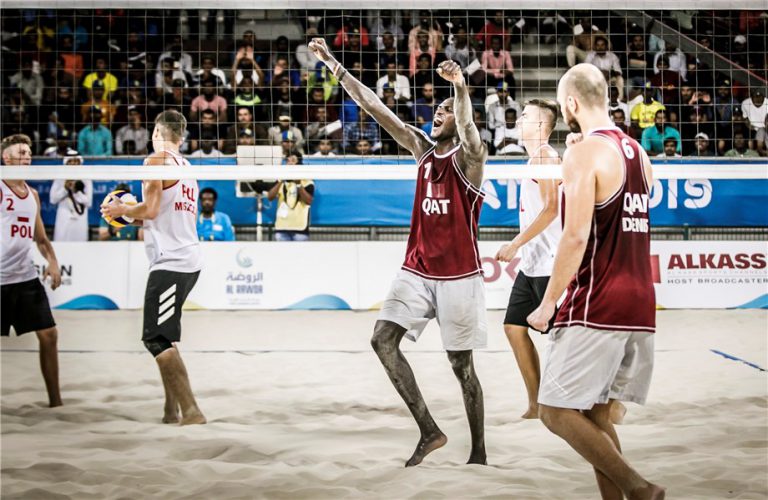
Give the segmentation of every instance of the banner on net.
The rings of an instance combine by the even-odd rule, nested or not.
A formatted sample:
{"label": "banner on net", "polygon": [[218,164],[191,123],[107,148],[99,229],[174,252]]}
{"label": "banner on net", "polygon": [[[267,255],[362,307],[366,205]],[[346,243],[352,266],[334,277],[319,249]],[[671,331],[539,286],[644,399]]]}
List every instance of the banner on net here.
{"label": "banner on net", "polygon": [[[651,224],[661,226],[768,226],[768,180],[678,179],[656,179],[650,196]],[[336,226],[409,226],[413,203],[415,181],[390,180],[345,181],[333,180],[318,180],[315,184],[315,196],[311,213],[311,223],[315,225]],[[480,218],[480,226],[503,227],[518,225],[519,182],[515,180],[485,180],[482,187],[486,195]],[[256,221],[256,201],[252,198],[237,198],[235,181],[199,181],[200,188],[213,187],[218,193],[217,210],[227,213],[235,225],[254,225]],[[117,183],[96,181],[94,185],[94,202],[89,212],[90,225],[99,225],[99,204],[106,194],[113,190]],[[43,218],[46,225],[54,225],[56,208],[49,203],[50,182],[30,182],[41,194]],[[265,200],[264,223],[270,225],[274,223],[276,205]],[[395,163],[399,160],[383,160],[369,161],[371,170],[378,165]],[[130,183],[133,193],[140,193],[140,182],[134,180]],[[115,164],[136,163],[136,160],[109,160]],[[343,163],[343,159],[334,158],[334,163]],[[722,162],[723,169],[729,164]],[[235,159],[221,159],[230,162]],[[685,164],[681,159],[681,169]],[[513,163],[521,160],[507,161]]]}
{"label": "banner on net", "polygon": [[[259,243],[255,242],[202,243],[204,267],[186,306],[218,310],[251,309],[376,309],[385,298],[393,279],[400,270],[405,251],[405,242],[308,242],[304,243],[278,242]],[[653,241],[651,248],[651,261],[658,305],[665,308],[768,308],[768,243],[755,241]],[[149,269],[142,242],[106,242],[68,243],[54,242],[63,276],[63,286],[49,294],[51,306],[68,309],[141,309]],[[479,243],[486,290],[486,304],[489,309],[505,309],[520,261],[501,263],[493,258],[502,243],[484,241]],[[41,273],[45,262],[38,254],[35,263]]]}

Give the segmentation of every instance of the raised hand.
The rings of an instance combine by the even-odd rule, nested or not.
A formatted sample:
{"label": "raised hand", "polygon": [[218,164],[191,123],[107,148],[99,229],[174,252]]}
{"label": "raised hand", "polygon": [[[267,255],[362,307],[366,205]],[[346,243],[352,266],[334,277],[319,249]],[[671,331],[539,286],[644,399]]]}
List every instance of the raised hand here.
{"label": "raised hand", "polygon": [[461,68],[459,64],[451,60],[446,60],[439,64],[437,68],[437,72],[439,76],[448,81],[452,83],[462,83],[464,79]]}
{"label": "raised hand", "polygon": [[327,45],[325,40],[322,38],[313,38],[309,43],[308,47],[314,54],[317,58],[326,64],[336,61]]}

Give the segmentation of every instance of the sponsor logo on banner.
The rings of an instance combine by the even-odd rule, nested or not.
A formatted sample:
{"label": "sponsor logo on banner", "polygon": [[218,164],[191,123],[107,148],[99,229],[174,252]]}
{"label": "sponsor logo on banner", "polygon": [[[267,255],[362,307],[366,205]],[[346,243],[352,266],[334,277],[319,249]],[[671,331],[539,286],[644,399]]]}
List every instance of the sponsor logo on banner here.
{"label": "sponsor logo on banner", "polygon": [[516,279],[517,273],[517,268],[521,258],[515,258],[510,262],[501,262],[491,257],[483,257],[481,260],[482,266],[484,273],[484,282],[487,284],[495,283],[501,279],[506,275],[513,281]]}
{"label": "sponsor logo on banner", "polygon": [[235,259],[239,269],[234,271],[228,271],[224,280],[224,288],[227,304],[234,306],[254,305],[260,305],[264,292],[264,276],[262,272],[249,269],[253,266],[253,261],[249,256],[245,255],[245,248],[241,248],[236,254]]}
{"label": "sponsor logo on banner", "polygon": [[653,275],[655,283],[676,284],[718,285],[727,284],[759,284],[768,283],[766,272],[768,261],[767,254],[763,252],[750,252],[726,251],[718,252],[671,253],[665,256],[653,255],[652,260]]}

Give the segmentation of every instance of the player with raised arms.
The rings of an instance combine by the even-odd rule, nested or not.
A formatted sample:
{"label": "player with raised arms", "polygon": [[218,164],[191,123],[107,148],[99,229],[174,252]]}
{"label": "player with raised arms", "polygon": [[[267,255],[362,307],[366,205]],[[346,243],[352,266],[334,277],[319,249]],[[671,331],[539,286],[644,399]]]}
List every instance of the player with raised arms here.
{"label": "player with raised arms", "polygon": [[[101,208],[102,215],[108,220],[126,217],[140,221],[144,228],[144,241],[150,267],[145,296],[142,340],[147,350],[154,356],[159,368],[165,391],[164,423],[203,424],[207,421],[198,406],[191,389],[186,369],[175,343],[180,341],[182,305],[198,279],[202,264],[196,225],[198,186],[196,180],[145,180],[142,185],[142,203],[128,204],[113,196]],[[152,136],[154,151],[145,161],[144,165],[182,167],[190,164],[179,152],[186,128],[186,120],[182,114],[172,109],[158,114]],[[177,413],[181,409],[181,420]]]}
{"label": "player with raised arms", "polygon": [[352,98],[388,132],[399,144],[412,153],[418,166],[415,198],[405,261],[382,307],[371,342],[392,383],[405,402],[419,426],[421,437],[406,466],[419,465],[427,454],[445,445],[448,440],[430,414],[408,363],[399,347],[403,336],[416,341],[429,320],[436,317],[440,326],[442,341],[453,370],[461,386],[472,442],[468,463],[486,464],[483,393],[473,365],[473,349],[486,346],[485,303],[481,264],[477,247],[477,225],[484,196],[480,190],[487,150],[474,123],[470,95],[459,65],[453,61],[445,61],[437,67],[438,74],[453,85],[455,96],[440,103],[435,112],[431,137],[416,127],[403,123],[368,87],[352,76],[330,52],[323,38],[314,38],[309,45],[318,58],[326,64]]}
{"label": "player with raised arms", "polygon": [[[0,332],[1,336],[9,336],[12,326],[18,336],[34,330],[38,338],[40,349],[39,355],[42,374],[45,382],[50,408],[63,405],[60,393],[57,343],[58,333],[46,293],[33,263],[32,254],[34,242],[47,263],[42,275],[44,280],[50,280],[50,287],[55,290],[61,283],[60,267],[53,247],[46,234],[40,211],[41,203],[38,193],[23,180],[4,180],[0,186],[0,288],[1,297],[0,310],[1,325]],[[22,133],[5,137],[0,144],[0,155],[4,164],[10,166],[26,166],[32,164],[31,139]]]}
{"label": "player with raised arms", "polygon": [[541,304],[528,318],[529,325],[544,331],[555,312],[556,303],[567,287],[567,294],[556,315],[543,365],[538,401],[540,418],[551,431],[564,439],[593,466],[602,499],[664,499],[665,489],[643,478],[625,459],[610,416],[611,401],[616,400],[644,403],[648,394],[653,368],[656,306],[650,254],[649,195],[653,181],[650,161],[638,143],[612,124],[608,114],[608,88],[603,74],[592,64],[579,64],[570,69],[558,82],[557,99],[564,118],[572,132],[583,133],[582,138],[567,149],[563,159],[564,225],[551,276]]}

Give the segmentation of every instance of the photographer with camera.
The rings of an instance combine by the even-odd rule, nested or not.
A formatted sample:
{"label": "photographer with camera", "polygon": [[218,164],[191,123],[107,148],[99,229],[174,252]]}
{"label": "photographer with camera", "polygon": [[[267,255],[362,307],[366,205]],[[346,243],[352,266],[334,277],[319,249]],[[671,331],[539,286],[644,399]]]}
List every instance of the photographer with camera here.
{"label": "photographer with camera", "polygon": [[[278,204],[275,222],[275,241],[309,241],[310,208],[314,197],[314,181],[303,179],[301,180],[283,180],[276,182],[268,192],[267,197],[270,201],[277,199]],[[303,157],[301,152],[294,148],[285,154],[285,164],[290,165],[301,165]]]}
{"label": "photographer with camera", "polygon": [[[50,204],[58,205],[56,215],[54,231],[54,241],[89,241],[88,210],[93,202],[93,185],[91,180],[55,180],[51,186],[50,195]],[[71,150],[64,159],[64,165],[81,165],[83,161],[77,151]]]}

